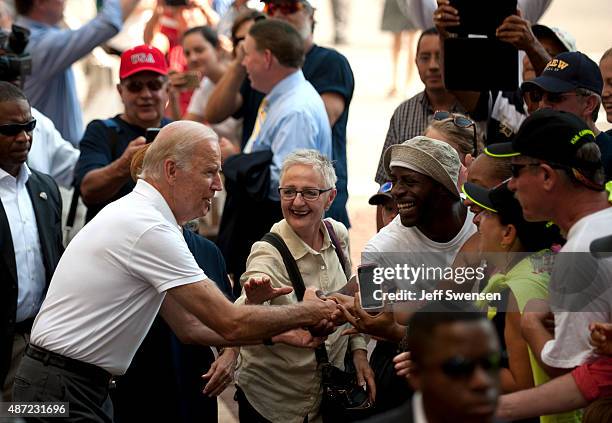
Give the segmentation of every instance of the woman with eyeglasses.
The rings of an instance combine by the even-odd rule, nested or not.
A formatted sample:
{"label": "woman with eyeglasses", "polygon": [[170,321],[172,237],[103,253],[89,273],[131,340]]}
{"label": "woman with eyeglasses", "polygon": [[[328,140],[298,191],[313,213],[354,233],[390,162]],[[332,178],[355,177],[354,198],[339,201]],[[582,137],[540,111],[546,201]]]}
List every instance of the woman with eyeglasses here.
{"label": "woman with eyeglasses", "polygon": [[[501,373],[501,385],[502,393],[515,392],[545,383],[550,379],[544,369],[539,357],[534,356],[521,332],[521,316],[528,302],[532,299],[548,299],[548,287],[553,256],[550,249],[556,244],[563,242],[558,227],[542,222],[528,222],[524,219],[520,204],[505,182],[491,189],[485,189],[478,185],[468,182],[463,187],[463,192],[471,202],[481,209],[474,220],[479,232],[478,250],[489,268],[495,269],[481,293],[500,293],[503,300],[496,302],[479,302],[478,305],[488,309],[489,316],[494,322],[503,347],[507,354],[507,362]],[[580,422],[580,413],[571,412],[552,416],[547,416],[523,421],[558,422]]]}
{"label": "woman with eyeglasses", "polygon": [[[331,161],[315,150],[299,150],[286,157],[281,170],[279,188],[281,207],[284,219],[272,226],[271,231],[283,240],[296,263],[306,288],[315,287],[325,292],[337,291],[344,287],[351,270],[347,229],[343,224],[330,219],[323,220],[325,212],[331,205],[336,195],[336,175]],[[241,347],[240,366],[237,379],[240,420],[244,422],[286,422],[321,421],[320,404],[322,396],[321,373],[314,350],[275,344]],[[240,279],[244,289],[237,303],[263,303],[271,306],[296,303],[298,299],[291,289],[293,285],[280,252],[271,243],[260,241],[253,244],[246,266],[246,271]],[[347,349],[351,350],[359,387],[367,384],[370,401],[375,399],[374,377],[367,360],[365,339],[361,335],[343,336],[341,327],[328,335],[324,344],[330,363],[342,369]]]}

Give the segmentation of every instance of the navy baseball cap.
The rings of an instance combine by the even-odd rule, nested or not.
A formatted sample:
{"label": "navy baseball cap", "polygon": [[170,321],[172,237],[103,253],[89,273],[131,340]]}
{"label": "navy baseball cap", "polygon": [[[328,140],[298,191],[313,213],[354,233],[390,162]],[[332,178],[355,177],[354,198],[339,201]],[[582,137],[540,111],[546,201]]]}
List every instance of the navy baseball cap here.
{"label": "navy baseball cap", "polygon": [[530,81],[525,82],[520,86],[523,92],[539,89],[553,93],[560,93],[573,91],[578,88],[582,88],[587,89],[601,95],[603,88],[603,81],[600,70],[597,64],[587,56],[580,52],[565,52],[559,54],[549,61],[541,75]]}
{"label": "navy baseball cap", "polygon": [[485,153],[492,157],[508,157],[524,155],[577,169],[591,170],[602,166],[601,160],[594,162],[586,162],[576,158],[576,152],[583,145],[590,142],[595,142],[595,135],[583,120],[571,113],[547,109],[541,109],[528,116],[519,129],[512,142],[492,144],[485,148]]}

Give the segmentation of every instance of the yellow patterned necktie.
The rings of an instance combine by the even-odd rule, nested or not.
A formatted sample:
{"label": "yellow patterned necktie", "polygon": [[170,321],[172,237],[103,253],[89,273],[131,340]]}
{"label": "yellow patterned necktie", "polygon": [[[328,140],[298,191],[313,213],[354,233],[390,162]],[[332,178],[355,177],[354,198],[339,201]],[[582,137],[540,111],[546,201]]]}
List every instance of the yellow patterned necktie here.
{"label": "yellow patterned necktie", "polygon": [[267,111],[268,101],[265,97],[260,104],[255,124],[251,135],[245,147],[245,152],[251,152],[255,141],[267,116]]}

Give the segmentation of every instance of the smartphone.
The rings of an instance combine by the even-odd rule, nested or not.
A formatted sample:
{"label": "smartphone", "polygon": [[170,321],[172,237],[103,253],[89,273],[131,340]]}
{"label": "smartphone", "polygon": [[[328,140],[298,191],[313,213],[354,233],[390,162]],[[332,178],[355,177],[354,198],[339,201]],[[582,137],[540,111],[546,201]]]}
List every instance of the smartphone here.
{"label": "smartphone", "polygon": [[161,128],[148,128],[145,134],[146,144],[153,142],[159,132]]}
{"label": "smartphone", "polygon": [[362,308],[365,310],[378,310],[384,307],[384,303],[382,297],[382,285],[374,282],[374,271],[378,266],[375,264],[361,264],[357,270],[357,280],[359,287],[359,292]]}
{"label": "smartphone", "polygon": [[186,72],[184,75],[185,79],[185,83],[184,87],[186,88],[193,89],[198,88],[200,85],[200,80],[198,74],[194,72]]}

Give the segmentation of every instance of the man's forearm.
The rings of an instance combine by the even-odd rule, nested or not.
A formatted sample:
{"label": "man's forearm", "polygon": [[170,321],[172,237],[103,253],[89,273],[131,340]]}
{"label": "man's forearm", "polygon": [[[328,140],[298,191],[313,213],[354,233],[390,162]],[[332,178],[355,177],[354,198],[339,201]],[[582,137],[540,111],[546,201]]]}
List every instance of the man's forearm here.
{"label": "man's forearm", "polygon": [[125,175],[119,168],[116,161],[104,167],[90,171],[85,176],[80,186],[81,194],[83,200],[86,205],[98,204],[107,201],[113,197],[129,179],[129,175]]}
{"label": "man's forearm", "polygon": [[531,46],[531,48],[525,51],[532,65],[537,76],[539,76],[544,70],[551,57],[540,42],[536,40]]}
{"label": "man's forearm", "polygon": [[211,123],[219,123],[226,119],[238,110],[241,105],[240,88],[246,75],[245,69],[238,63],[234,61],[217,84],[208,101],[204,113],[204,120]]}

